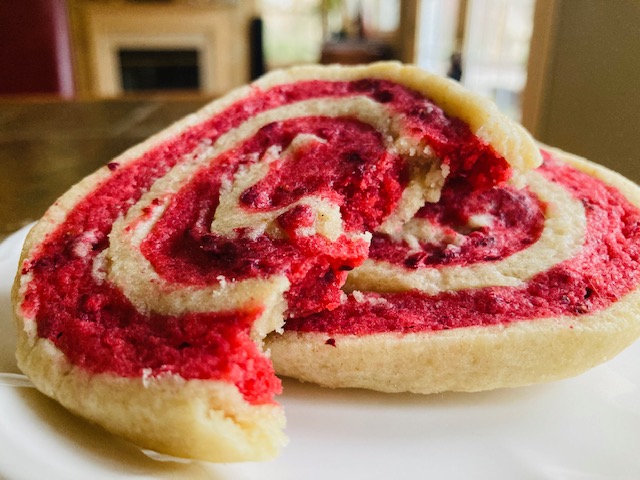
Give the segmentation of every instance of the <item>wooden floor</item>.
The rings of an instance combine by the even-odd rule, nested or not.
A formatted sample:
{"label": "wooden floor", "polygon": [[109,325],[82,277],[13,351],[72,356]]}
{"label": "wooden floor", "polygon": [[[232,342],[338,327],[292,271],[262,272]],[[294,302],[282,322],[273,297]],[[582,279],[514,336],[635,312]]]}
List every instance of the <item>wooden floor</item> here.
{"label": "wooden floor", "polygon": [[208,99],[188,99],[145,98],[73,102],[32,100],[0,100],[0,240],[21,227],[39,218],[52,203],[73,184],[105,163],[118,154],[206,103]]}

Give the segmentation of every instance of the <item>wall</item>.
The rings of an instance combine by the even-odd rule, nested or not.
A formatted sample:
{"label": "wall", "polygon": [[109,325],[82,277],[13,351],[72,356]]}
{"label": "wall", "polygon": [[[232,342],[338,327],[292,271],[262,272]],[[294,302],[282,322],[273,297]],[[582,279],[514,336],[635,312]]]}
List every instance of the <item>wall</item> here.
{"label": "wall", "polygon": [[0,77],[0,95],[9,94],[55,94],[70,97],[74,91],[66,7],[64,0],[0,0],[0,66],[2,70]]}
{"label": "wall", "polygon": [[523,108],[523,123],[540,141],[582,155],[616,170],[640,183],[640,2],[636,0],[538,0],[531,50],[528,81]]}

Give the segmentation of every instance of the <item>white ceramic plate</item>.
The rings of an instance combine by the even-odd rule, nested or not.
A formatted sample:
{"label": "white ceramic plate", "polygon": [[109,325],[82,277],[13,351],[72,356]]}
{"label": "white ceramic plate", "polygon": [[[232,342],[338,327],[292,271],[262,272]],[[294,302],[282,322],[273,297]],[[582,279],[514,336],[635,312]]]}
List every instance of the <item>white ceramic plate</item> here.
{"label": "white ceramic plate", "polygon": [[[92,480],[170,478],[209,479],[388,479],[411,478],[455,479],[640,479],[640,341],[613,360],[576,378],[545,385],[475,394],[413,395],[390,395],[357,390],[330,390],[286,380],[281,401],[287,411],[289,443],[282,456],[273,462],[219,465],[153,458],[135,447],[79,419],[22,382],[19,376],[0,375],[0,477],[10,479]],[[26,228],[0,243],[0,372],[18,374],[13,355],[14,334],[9,294]]]}

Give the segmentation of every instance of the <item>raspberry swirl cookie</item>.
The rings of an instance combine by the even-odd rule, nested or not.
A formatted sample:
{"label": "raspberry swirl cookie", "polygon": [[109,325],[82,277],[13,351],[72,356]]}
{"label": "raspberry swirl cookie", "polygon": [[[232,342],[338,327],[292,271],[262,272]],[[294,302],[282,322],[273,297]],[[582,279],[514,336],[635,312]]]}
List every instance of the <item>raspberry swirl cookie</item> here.
{"label": "raspberry swirl cookie", "polygon": [[[452,195],[455,202],[461,198],[456,188],[486,192],[505,184],[504,201],[498,193],[479,194],[474,202],[503,201],[510,211],[526,211],[505,197],[511,195],[542,209],[537,191],[518,193],[526,171],[542,162],[538,149],[522,128],[503,117],[492,104],[468,93],[454,83],[399,64],[378,64],[366,67],[309,67],[274,73],[215,102],[118,157],[60,197],[28,235],[13,293],[19,335],[17,353],[19,365],[39,389],[72,411],[144,447],[172,455],[224,462],[273,458],[283,443],[284,415],[275,398],[282,388],[263,343],[268,333],[282,331],[285,319],[292,319],[290,331],[271,344],[283,372],[305,378],[322,357],[297,354],[306,342],[341,353],[346,339],[383,334],[406,343],[407,332],[371,326],[362,331],[344,330],[349,306],[392,302],[398,294],[398,307],[421,315],[424,295],[438,293],[417,288],[397,280],[428,268],[422,256],[413,262],[414,242],[424,245],[425,226],[435,214],[424,204]],[[542,218],[534,211],[518,235],[524,242],[537,239]],[[519,240],[500,239],[496,256],[520,249]],[[302,319],[332,319],[322,327],[305,328]],[[286,350],[295,337],[291,350],[298,373],[289,369]],[[495,325],[506,325],[497,305]],[[349,280],[352,292],[348,299],[341,287]],[[479,208],[477,223],[491,213]],[[446,295],[446,283],[433,283]],[[386,293],[356,293],[355,288]],[[383,358],[361,349],[359,355]],[[571,289],[570,305],[580,292]],[[588,306],[600,298],[595,290]],[[329,334],[336,347],[326,347]],[[394,271],[387,281],[375,280]]]}
{"label": "raspberry swirl cookie", "polygon": [[525,188],[502,185],[482,190],[469,189],[462,181],[447,182],[438,203],[424,205],[399,233],[374,232],[368,259],[350,273],[344,289],[351,293],[338,309],[286,320],[285,333],[271,336],[267,341],[277,373],[334,387],[358,387],[390,392],[475,391],[532,384],[576,375],[616,355],[640,336],[640,190],[635,184],[602,167],[557,150],[545,149],[543,166],[524,175]]}

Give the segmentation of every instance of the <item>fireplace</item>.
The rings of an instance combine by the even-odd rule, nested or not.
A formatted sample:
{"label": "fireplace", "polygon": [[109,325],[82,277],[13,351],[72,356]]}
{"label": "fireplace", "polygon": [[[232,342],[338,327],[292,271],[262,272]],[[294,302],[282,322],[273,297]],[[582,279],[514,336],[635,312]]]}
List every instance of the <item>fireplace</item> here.
{"label": "fireplace", "polygon": [[83,14],[89,54],[87,62],[92,93],[101,96],[116,96],[127,92],[172,91],[192,91],[214,96],[220,95],[232,88],[249,81],[249,25],[253,12],[248,2],[211,1],[200,3],[167,0],[162,2],[135,2],[120,0],[103,0],[84,4]]}
{"label": "fireplace", "polygon": [[118,53],[122,89],[126,92],[173,90],[194,91],[201,90],[199,50],[194,49],[174,49],[170,50],[156,49],[135,49],[121,48]]}

